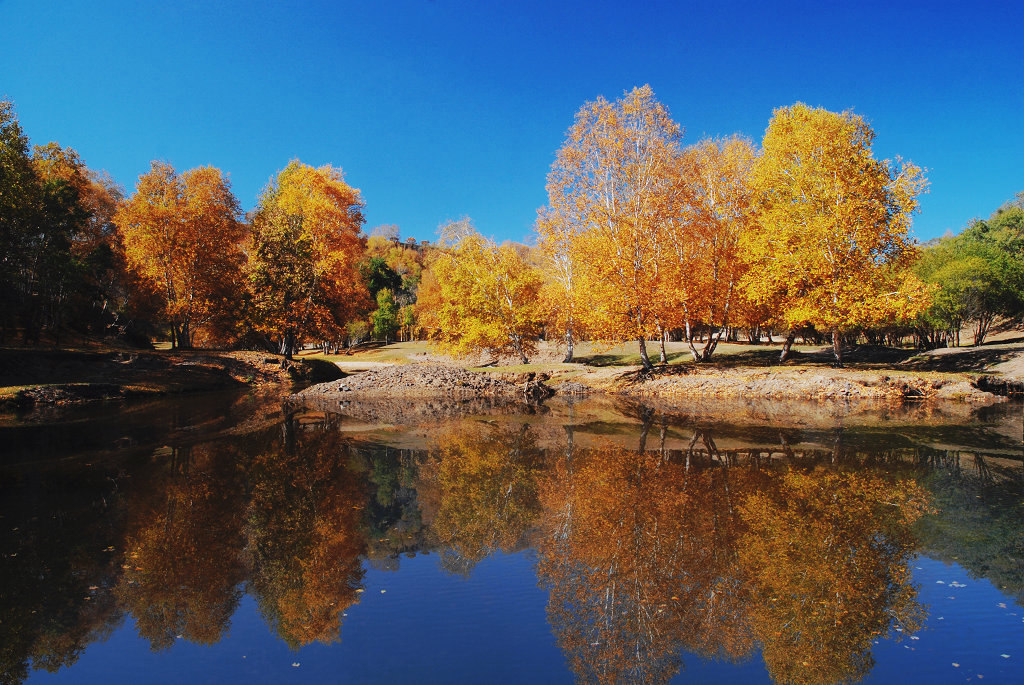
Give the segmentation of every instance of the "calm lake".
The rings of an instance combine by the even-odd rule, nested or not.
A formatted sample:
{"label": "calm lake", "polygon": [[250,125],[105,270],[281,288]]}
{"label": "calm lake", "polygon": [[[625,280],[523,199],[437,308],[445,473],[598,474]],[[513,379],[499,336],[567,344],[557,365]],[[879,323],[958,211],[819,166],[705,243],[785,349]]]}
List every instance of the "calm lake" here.
{"label": "calm lake", "polygon": [[277,399],[217,394],[162,401],[45,412],[0,423],[0,683],[436,682],[445,683],[734,682],[1024,682],[1024,452],[1020,404],[890,408],[783,402],[688,402],[672,406],[608,397],[535,406],[411,399],[286,408]]}

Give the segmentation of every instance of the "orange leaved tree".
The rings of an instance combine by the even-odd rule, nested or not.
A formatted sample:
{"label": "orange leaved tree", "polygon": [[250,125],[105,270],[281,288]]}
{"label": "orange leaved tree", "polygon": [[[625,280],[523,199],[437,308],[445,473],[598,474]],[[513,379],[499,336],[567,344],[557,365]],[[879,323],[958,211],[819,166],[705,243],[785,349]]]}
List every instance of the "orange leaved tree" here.
{"label": "orange leaved tree", "polygon": [[222,314],[237,297],[236,287],[242,259],[241,242],[244,236],[244,226],[239,222],[240,208],[226,177],[216,167],[199,167],[178,175],[170,164],[154,161],[149,172],[140,176],[134,194],[118,208],[114,220],[121,233],[127,262],[133,270],[152,283],[161,294],[164,316],[171,327],[172,347],[190,348],[196,328]]}
{"label": "orange leaved tree", "polygon": [[264,190],[252,222],[252,242],[249,255],[248,276],[255,318],[254,326],[265,334],[276,349],[290,359],[303,335],[316,334],[325,340],[339,339],[347,321],[370,307],[369,298],[357,268],[363,249],[361,233],[363,204],[358,191],[345,183],[341,170],[328,165],[317,168],[292,160]]}
{"label": "orange leaved tree", "polygon": [[581,277],[589,283],[593,317],[591,323],[594,334],[607,339],[638,342],[642,363],[646,369],[653,368],[646,351],[645,339],[660,328],[659,313],[665,305],[657,296],[663,276],[663,241],[666,217],[673,211],[678,186],[672,182],[671,169],[678,156],[681,131],[664,106],[656,101],[649,85],[632,90],[613,104],[600,97],[580,109],[548,176],[549,207],[558,217],[577,222],[578,248],[581,252]]}
{"label": "orange leaved tree", "polygon": [[563,363],[573,362],[575,342],[585,327],[585,321],[589,303],[584,279],[581,272],[582,266],[579,245],[581,223],[576,217],[570,218],[550,209],[540,210],[536,225],[536,229],[540,237],[538,245],[545,277],[541,298],[548,329],[565,340],[566,352]]}
{"label": "orange leaved tree", "polygon": [[[752,300],[778,303],[781,322],[791,330],[808,324],[831,332],[837,365],[842,365],[841,334],[869,320],[885,320],[891,311],[908,312],[927,303],[913,280],[897,280],[901,269],[911,262],[916,252],[908,235],[912,216],[926,183],[921,169],[913,164],[875,160],[871,149],[875,134],[863,118],[850,112],[837,113],[799,103],[776,110],[764,137],[762,155],[754,173],[759,194],[759,230],[746,233],[743,246],[752,259],[752,277],[746,280],[746,293]],[[792,333],[782,353],[785,358],[792,340]]]}
{"label": "orange leaved tree", "polygon": [[[726,329],[740,308],[741,293],[739,284],[747,265],[740,252],[740,237],[753,229],[755,218],[753,210],[755,194],[751,181],[757,152],[749,141],[738,136],[718,141],[705,140],[689,148],[676,167],[676,182],[680,184],[676,207],[666,224],[665,250],[669,256],[668,277],[664,284],[666,300],[677,307],[666,316],[670,324],[684,326],[695,361],[709,361]],[[712,329],[702,350],[698,351],[693,344],[692,326],[699,323]]]}

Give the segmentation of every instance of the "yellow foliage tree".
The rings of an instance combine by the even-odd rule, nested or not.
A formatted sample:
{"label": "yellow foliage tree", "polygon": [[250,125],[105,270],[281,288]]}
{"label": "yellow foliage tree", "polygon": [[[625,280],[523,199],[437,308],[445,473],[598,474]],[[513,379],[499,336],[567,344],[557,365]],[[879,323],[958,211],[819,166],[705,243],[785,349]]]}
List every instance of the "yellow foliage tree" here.
{"label": "yellow foliage tree", "polygon": [[549,175],[547,185],[552,215],[576,225],[562,230],[579,236],[575,247],[580,251],[581,281],[586,281],[592,304],[591,325],[596,335],[611,340],[637,340],[644,368],[652,369],[644,341],[659,328],[658,313],[665,308],[656,296],[662,283],[662,245],[666,218],[672,212],[677,185],[672,182],[671,169],[679,153],[680,127],[672,120],[666,108],[656,101],[649,85],[632,90],[613,104],[600,97],[580,109]]}
{"label": "yellow foliage tree", "polygon": [[484,350],[494,354],[513,353],[525,364],[529,363],[528,355],[534,351],[540,331],[540,311],[538,296],[541,285],[541,274],[524,258],[523,247],[510,244],[497,245],[479,234],[468,219],[446,225],[442,230],[442,244],[449,249],[440,254],[431,266],[433,277],[425,282],[420,294],[417,309],[424,323],[440,328],[440,340],[445,347],[458,355]]}
{"label": "yellow foliage tree", "polygon": [[[761,229],[746,234],[742,245],[752,260],[752,276],[745,280],[746,293],[752,300],[778,303],[780,320],[791,330],[808,324],[831,332],[837,365],[842,365],[841,333],[864,323],[864,318],[883,319],[892,311],[913,309],[916,303],[924,303],[925,295],[910,281],[894,282],[893,275],[912,261],[915,251],[908,233],[917,198],[927,185],[921,169],[913,164],[875,160],[871,150],[874,134],[863,118],[850,112],[836,113],[799,103],[776,110],[764,137],[762,155],[755,171]],[[784,359],[792,341],[792,332],[783,351]]]}
{"label": "yellow foliage tree", "polygon": [[162,295],[163,313],[171,327],[173,347],[190,348],[196,328],[223,313],[237,297],[236,285],[242,262],[241,242],[244,236],[244,226],[239,221],[240,208],[227,180],[218,168],[202,167],[190,170],[179,176],[170,164],[153,161],[150,171],[139,178],[135,194],[118,208],[114,220],[120,231],[128,263],[135,271],[155,285]]}
{"label": "yellow foliage tree", "polygon": [[582,266],[578,243],[580,222],[568,219],[551,210],[542,210],[537,218],[536,229],[540,237],[539,248],[546,278],[542,290],[541,300],[549,329],[564,338],[567,352],[562,362],[567,363],[573,362],[575,342],[583,329],[589,298],[585,290],[585,281],[581,273]]}
{"label": "yellow foliage tree", "polygon": [[[678,208],[666,223],[665,249],[668,255],[670,275],[665,282],[665,301],[675,309],[665,317],[673,324],[685,327],[691,352],[696,362],[709,360],[740,305],[741,294],[739,284],[747,265],[740,252],[740,237],[753,229],[755,220],[752,174],[758,154],[751,142],[738,136],[719,141],[705,140],[688,149],[676,168],[676,182],[681,185],[676,195]],[[699,353],[693,343],[692,327],[695,322],[719,329],[709,335],[703,349]]]}
{"label": "yellow foliage tree", "polygon": [[271,338],[280,352],[289,358],[304,335],[317,334],[324,340],[341,339],[346,321],[370,307],[369,298],[357,268],[363,249],[361,233],[363,204],[358,191],[345,183],[341,170],[328,165],[316,169],[293,159],[264,190],[252,223],[252,241],[248,265],[248,277],[254,305],[256,327]]}

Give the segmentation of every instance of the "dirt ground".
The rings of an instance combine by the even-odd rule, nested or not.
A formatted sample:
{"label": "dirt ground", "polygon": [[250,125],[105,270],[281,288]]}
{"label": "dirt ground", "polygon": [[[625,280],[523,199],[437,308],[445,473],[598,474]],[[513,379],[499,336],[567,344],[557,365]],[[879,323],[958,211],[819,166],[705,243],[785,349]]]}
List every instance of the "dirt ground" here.
{"label": "dirt ground", "polygon": [[39,350],[31,349],[0,349],[0,410],[24,410],[36,405],[53,405],[245,387],[283,386],[287,389],[295,376],[310,373],[306,365],[282,364],[281,357],[255,352],[212,352],[208,351],[178,352],[111,350]]}

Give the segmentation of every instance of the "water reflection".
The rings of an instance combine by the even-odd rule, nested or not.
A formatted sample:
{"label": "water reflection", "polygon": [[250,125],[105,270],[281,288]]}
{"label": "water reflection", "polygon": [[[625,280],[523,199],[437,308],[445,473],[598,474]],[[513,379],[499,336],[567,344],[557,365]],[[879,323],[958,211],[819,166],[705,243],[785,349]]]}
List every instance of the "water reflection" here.
{"label": "water reflection", "polygon": [[873,669],[872,647],[878,639],[906,637],[918,630],[926,616],[908,567],[916,551],[953,559],[1004,587],[1019,600],[1024,594],[1020,452],[1005,421],[974,423],[972,445],[954,444],[959,434],[945,425],[884,430],[870,423],[859,427],[742,425],[632,404],[589,411],[582,406],[552,407],[543,414],[492,412],[476,418],[352,431],[352,416],[310,409],[216,429],[215,434],[167,433],[149,439],[167,445],[90,454],[5,467],[2,474],[3,578],[0,590],[0,682],[21,682],[33,668],[56,670],[72,665],[91,643],[104,638],[130,616],[138,633],[157,651],[181,639],[204,645],[222,640],[244,593],[252,595],[271,630],[291,647],[339,641],[346,610],[360,599],[366,565],[397,570],[403,555],[436,551],[445,570],[465,575],[494,552],[535,551],[537,580],[547,593],[549,626],[579,682],[667,682],[693,657],[742,662],[760,653],[776,682],[827,683],[858,680]]}

